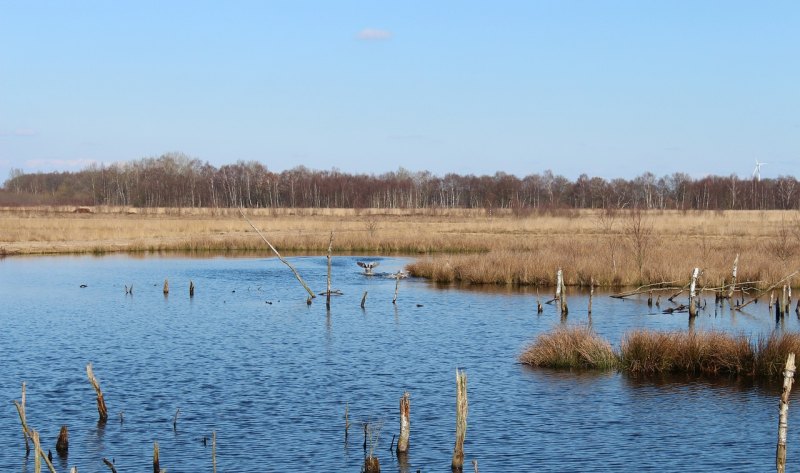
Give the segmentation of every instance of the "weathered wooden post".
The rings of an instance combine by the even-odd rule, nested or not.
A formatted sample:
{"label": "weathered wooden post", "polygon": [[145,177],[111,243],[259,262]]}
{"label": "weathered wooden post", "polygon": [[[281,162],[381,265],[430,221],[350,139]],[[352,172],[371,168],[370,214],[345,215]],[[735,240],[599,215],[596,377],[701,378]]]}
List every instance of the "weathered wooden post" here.
{"label": "weathered wooden post", "polygon": [[189,292],[190,298],[194,296],[195,288],[194,284],[192,280],[190,280],[189,288]]}
{"label": "weathered wooden post", "polygon": [[567,297],[566,292],[566,287],[564,284],[563,276],[561,279],[561,291],[560,300],[561,312],[562,316],[566,316],[568,313]]}
{"label": "weathered wooden post", "polygon": [[562,270],[560,267],[557,271],[556,280],[556,286],[555,291],[554,300],[559,300],[561,295],[561,290],[563,283],[563,275]]}
{"label": "weathered wooden post", "polygon": [[365,291],[362,297],[360,306],[363,310],[365,307],[365,302],[367,297],[368,291]]}
{"label": "weathered wooden post", "polygon": [[467,376],[465,372],[456,370],[457,392],[456,415],[456,439],[451,466],[452,471],[458,472],[463,471],[463,463],[464,459],[463,444],[465,438],[467,425],[468,404],[467,393]]}
{"label": "weathered wooden post", "polygon": [[163,289],[163,293],[164,295],[168,295],[169,291],[169,285],[168,280],[166,277],[164,282]]}
{"label": "weathered wooden post", "polygon": [[26,455],[28,455],[30,451],[29,436],[29,430],[27,424],[25,408],[26,402],[26,384],[23,380],[22,386],[21,402],[13,401],[16,407],[20,418],[25,444]]}
{"label": "weathered wooden post", "polygon": [[783,317],[788,313],[790,308],[789,298],[789,293],[790,289],[788,289],[788,284],[784,284],[783,288],[781,304],[781,312]]}
{"label": "weathered wooden post", "polygon": [[696,283],[700,272],[699,268],[695,267],[693,271],[690,286],[690,293],[689,314],[690,318],[694,318],[697,314],[696,299]]}
{"label": "weathered wooden post", "polygon": [[396,452],[399,454],[407,453],[409,445],[410,423],[410,394],[405,391],[400,400],[400,434],[398,439]]}
{"label": "weathered wooden post", "polygon": [[795,353],[789,353],[784,372],[784,380],[779,409],[779,422],[778,441],[776,451],[776,469],[778,473],[784,473],[786,460],[786,446],[788,422],[788,409],[789,397],[793,383],[793,379],[795,372]]}
{"label": "weathered wooden post", "polygon": [[395,288],[394,297],[392,303],[395,304],[398,296],[399,283],[401,276],[401,272],[397,271],[399,272],[396,275],[396,284]]}
{"label": "weathered wooden post", "polygon": [[345,413],[344,417],[345,421],[345,443],[347,443],[349,431],[350,424],[349,419],[349,405],[347,402],[345,408]]}
{"label": "weathered wooden post", "polygon": [[212,473],[217,473],[216,462],[216,436],[215,431],[212,431]]}
{"label": "weathered wooden post", "polygon": [[588,314],[591,315],[592,311],[592,304],[594,289],[594,284],[593,277],[590,277],[590,292],[588,304]]}
{"label": "weathered wooden post", "polygon": [[86,369],[89,380],[97,394],[97,407],[99,416],[99,420],[101,423],[105,423],[108,417],[108,413],[101,389],[97,380],[93,373],[92,364],[88,362]]}
{"label": "weathered wooden post", "polygon": [[68,430],[67,425],[62,425],[60,431],[55,447],[58,454],[62,456],[66,455],[68,452],[68,447],[69,443],[68,436]]}
{"label": "weathered wooden post", "polygon": [[326,303],[326,309],[330,310],[331,290],[331,269],[332,249],[333,237],[333,233],[331,230],[328,249],[327,260],[327,280]]}
{"label": "weathered wooden post", "polygon": [[732,274],[732,278],[728,293],[728,299],[733,299],[733,297],[737,280],[738,265],[739,257],[738,252],[733,263]]}
{"label": "weathered wooden post", "polygon": [[651,290],[648,291],[648,296],[647,303],[648,307],[652,307],[653,303],[653,291]]}
{"label": "weathered wooden post", "polygon": [[159,456],[159,450],[158,443],[154,441],[153,452],[153,473],[160,473]]}

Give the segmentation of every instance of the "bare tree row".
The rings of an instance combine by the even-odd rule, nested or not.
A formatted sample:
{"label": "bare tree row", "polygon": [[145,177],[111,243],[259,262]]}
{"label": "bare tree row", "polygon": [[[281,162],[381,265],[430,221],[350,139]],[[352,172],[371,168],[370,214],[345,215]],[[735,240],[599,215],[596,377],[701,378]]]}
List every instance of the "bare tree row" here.
{"label": "bare tree row", "polygon": [[261,162],[239,162],[218,168],[178,153],[107,166],[92,165],[78,172],[26,173],[13,170],[0,195],[0,204],[52,204],[115,205],[145,207],[218,207],[395,208],[503,208],[521,212],[533,209],[592,208],[694,209],[701,210],[758,209],[800,209],[800,187],[796,178],[791,176],[759,180],[729,176],[710,176],[695,180],[683,172],[661,177],[648,172],[631,180],[619,179],[608,180],[583,174],[573,181],[549,171],[520,177],[502,172],[483,176],[451,174],[436,176],[427,171],[413,172],[403,169],[378,175],[344,173],[337,170],[311,170],[302,166],[278,173],[271,171]]}

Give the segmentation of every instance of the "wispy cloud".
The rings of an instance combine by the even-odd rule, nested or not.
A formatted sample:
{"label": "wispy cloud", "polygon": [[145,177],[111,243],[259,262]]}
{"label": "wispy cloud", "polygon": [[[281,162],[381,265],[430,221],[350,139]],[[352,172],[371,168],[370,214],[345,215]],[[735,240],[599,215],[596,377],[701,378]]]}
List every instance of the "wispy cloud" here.
{"label": "wispy cloud", "polygon": [[45,169],[49,170],[68,169],[78,169],[83,168],[92,164],[99,163],[95,160],[89,159],[32,159],[34,160],[29,160],[24,163],[26,168]]}
{"label": "wispy cloud", "polygon": [[364,41],[382,41],[391,39],[393,35],[391,31],[381,29],[371,28],[365,28],[358,33],[357,36],[358,39]]}
{"label": "wispy cloud", "polygon": [[0,130],[0,137],[26,137],[38,135],[37,134],[36,130],[28,128],[20,128],[12,131]]}

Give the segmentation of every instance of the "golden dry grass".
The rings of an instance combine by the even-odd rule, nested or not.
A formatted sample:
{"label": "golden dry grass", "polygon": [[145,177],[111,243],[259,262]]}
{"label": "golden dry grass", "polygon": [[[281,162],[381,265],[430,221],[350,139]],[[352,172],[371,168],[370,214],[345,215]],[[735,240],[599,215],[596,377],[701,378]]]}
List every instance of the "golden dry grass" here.
{"label": "golden dry grass", "polygon": [[705,332],[664,332],[645,330],[634,330],[624,336],[619,350],[614,351],[609,343],[586,327],[560,327],[540,335],[519,357],[520,362],[533,366],[564,369],[568,368],[617,369],[632,374],[652,374],[681,373],[711,375],[736,375],[773,377],[780,376],[789,353],[800,353],[800,333],[774,333],[768,336],[763,336],[754,342],[746,336],[713,331]]}
{"label": "golden dry grass", "polygon": [[617,366],[617,358],[609,342],[596,335],[589,327],[559,327],[550,332],[541,334],[519,357],[520,362],[536,367],[544,367],[562,369],[571,368],[612,369]]}
{"label": "golden dry grass", "polygon": [[[800,267],[800,225],[796,211],[763,211],[707,212],[654,211],[643,213],[642,221],[647,232],[643,241],[641,273],[630,228],[633,219],[624,211],[612,216],[601,211],[580,210],[522,217],[496,210],[490,215],[481,210],[285,209],[249,209],[246,213],[279,250],[289,252],[325,252],[330,230],[335,232],[335,252],[424,255],[409,268],[414,274],[442,282],[552,285],[557,268],[563,268],[567,285],[587,285],[591,276],[602,286],[632,285],[663,281],[687,281],[694,265],[704,269],[703,285],[714,286],[728,279],[735,254],[740,253],[739,281],[773,282]],[[238,209],[137,209],[98,207],[89,214],[73,214],[74,207],[0,208],[0,253],[17,254],[135,251],[217,251],[264,250],[263,244],[238,213]]]}

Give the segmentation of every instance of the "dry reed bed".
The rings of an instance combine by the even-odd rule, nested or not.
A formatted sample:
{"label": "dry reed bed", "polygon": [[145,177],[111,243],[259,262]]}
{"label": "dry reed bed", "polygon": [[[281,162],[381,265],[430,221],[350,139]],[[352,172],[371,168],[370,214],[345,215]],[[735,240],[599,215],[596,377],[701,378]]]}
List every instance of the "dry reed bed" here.
{"label": "dry reed bed", "polygon": [[[601,286],[628,286],[663,281],[686,281],[694,265],[704,269],[703,285],[716,286],[728,278],[735,254],[740,253],[739,281],[761,281],[763,287],[800,267],[800,220],[794,211],[681,212],[663,211],[642,213],[643,238],[637,240],[630,230],[634,213],[581,210],[519,217],[496,209],[491,215],[481,210],[287,209],[247,209],[247,214],[281,251],[320,253],[326,251],[330,230],[336,233],[335,251],[392,254],[427,254],[408,268],[415,275],[442,282],[485,284],[553,285],[556,269],[564,268],[567,285],[587,285],[591,277]],[[0,208],[0,253],[14,254],[134,252],[149,251],[264,251],[264,245],[234,209],[135,209],[98,207],[90,214],[74,214],[74,208],[37,207],[33,208]]]}
{"label": "dry reed bed", "polygon": [[773,377],[780,376],[787,356],[791,352],[800,353],[800,333],[776,333],[753,340],[745,336],[712,331],[708,332],[665,332],[641,330],[635,330],[625,334],[618,350],[612,349],[610,343],[600,337],[587,327],[560,327],[552,331],[541,335],[519,357],[521,362],[535,367],[591,369],[614,369],[633,374],[653,374],[680,373],[714,375],[735,375]]}

